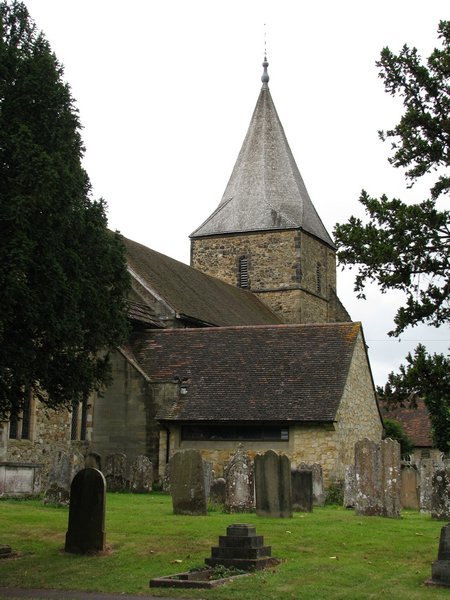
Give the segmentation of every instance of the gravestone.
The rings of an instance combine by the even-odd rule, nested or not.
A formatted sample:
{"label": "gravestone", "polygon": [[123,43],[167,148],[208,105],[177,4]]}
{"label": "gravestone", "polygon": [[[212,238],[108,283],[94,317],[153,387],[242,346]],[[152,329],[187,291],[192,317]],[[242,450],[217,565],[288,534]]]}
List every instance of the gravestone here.
{"label": "gravestone", "polygon": [[149,458],[143,455],[138,455],[133,462],[130,471],[130,491],[134,493],[148,493],[152,491],[153,479],[153,467]]}
{"label": "gravestone", "polygon": [[313,502],[313,506],[324,506],[325,502],[325,496],[323,484],[323,472],[321,464],[315,463],[310,465],[302,462],[299,466],[299,470],[306,470],[312,472]]}
{"label": "gravestone", "polygon": [[224,469],[225,489],[225,511],[230,513],[237,512],[250,512],[254,510],[254,474],[253,463],[243,449],[242,445],[239,445],[237,451],[230,458]]}
{"label": "gravestone", "polygon": [[65,551],[78,554],[83,554],[104,551],[105,547],[105,516],[106,482],[104,476],[98,469],[86,468],[77,473],[72,482],[70,492],[70,498],[68,530],[66,534]]}
{"label": "gravestone", "polygon": [[70,488],[73,478],[78,471],[83,468],[84,458],[81,453],[75,452],[70,453],[64,452],[57,452],[54,457],[53,463],[48,476],[47,485],[43,499],[44,504],[53,504],[61,506],[68,506],[70,497]]}
{"label": "gravestone", "polygon": [[254,463],[255,467],[256,514],[259,516],[280,517],[292,517],[291,471],[290,460],[286,455],[278,455],[274,450],[269,450],[264,455],[256,454]]}
{"label": "gravestone", "polygon": [[225,502],[225,494],[226,482],[224,478],[218,478],[213,480],[210,490],[210,502],[215,505],[224,506]]}
{"label": "gravestone", "polygon": [[396,441],[389,438],[382,441],[380,445],[381,449],[381,475],[382,497],[382,516],[390,518],[400,518],[401,504],[401,472],[400,462],[401,458],[400,451],[400,444]]}
{"label": "gravestone", "polygon": [[450,472],[443,468],[435,471],[432,480],[431,514],[432,519],[437,520],[450,520]]}
{"label": "gravestone", "polygon": [[433,459],[422,459],[420,463],[419,474],[420,472],[420,512],[431,512],[431,508],[432,488],[433,490],[432,482],[433,476],[436,469],[435,463]]}
{"label": "gravestone", "polygon": [[121,453],[116,453],[114,454],[107,455],[105,463],[105,475],[108,491],[113,492],[122,492],[127,490],[129,484],[127,474],[127,458],[125,454]]}
{"label": "gravestone", "polygon": [[343,506],[346,508],[354,508],[356,501],[356,488],[355,467],[352,465],[350,465],[345,468],[344,481],[344,491]]}
{"label": "gravestone", "polygon": [[355,503],[355,510],[357,514],[365,516],[374,516],[383,514],[381,487],[381,453],[379,444],[373,441],[366,439],[358,441],[355,445],[355,480],[356,484]]}
{"label": "gravestone", "polygon": [[450,523],[441,529],[438,557],[437,561],[433,562],[432,567],[432,579],[426,582],[428,584],[450,587]]}
{"label": "gravestone", "polygon": [[170,462],[168,462],[165,467],[164,473],[162,481],[162,491],[165,493],[170,494]]}
{"label": "gravestone", "polygon": [[402,508],[409,509],[419,510],[419,484],[418,470],[411,466],[404,466],[401,470],[401,504]]}
{"label": "gravestone", "polygon": [[311,512],[313,509],[313,473],[309,470],[292,470],[291,475],[292,503],[293,512]]}
{"label": "gravestone", "polygon": [[97,469],[101,471],[101,455],[95,452],[89,452],[85,457],[85,468],[89,467]]}
{"label": "gravestone", "polygon": [[201,455],[198,451],[192,450],[183,450],[175,453],[170,460],[170,488],[172,497],[173,509],[174,514],[195,515],[207,515],[207,502],[206,498],[204,464]]}
{"label": "gravestone", "polygon": [[212,463],[204,460],[203,462],[204,480],[206,499],[208,505],[210,494],[211,486],[214,478],[214,474],[213,467]]}

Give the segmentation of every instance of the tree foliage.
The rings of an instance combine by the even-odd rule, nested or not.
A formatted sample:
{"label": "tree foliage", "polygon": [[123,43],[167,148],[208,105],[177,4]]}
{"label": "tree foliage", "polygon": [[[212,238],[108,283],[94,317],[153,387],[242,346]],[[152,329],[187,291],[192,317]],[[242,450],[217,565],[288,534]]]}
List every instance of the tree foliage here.
{"label": "tree foliage", "polygon": [[403,428],[402,424],[394,419],[385,418],[383,419],[385,432],[385,437],[394,440],[399,441],[400,446],[401,457],[409,454],[414,450],[414,446],[413,442],[409,439]]}
{"label": "tree foliage", "polygon": [[377,64],[387,92],[402,97],[405,111],[397,126],[379,134],[383,140],[392,139],[393,156],[388,160],[393,166],[405,168],[407,181],[411,187],[421,176],[435,173],[437,177],[431,186],[430,197],[415,205],[408,205],[399,199],[373,198],[363,190],[360,199],[368,217],[368,223],[352,216],[346,224],[336,224],[335,233],[339,262],[344,265],[358,265],[358,273],[355,280],[355,289],[360,297],[364,297],[364,289],[368,281],[376,281],[383,293],[391,289],[402,290],[406,295],[405,305],[400,307],[395,317],[395,329],[389,333],[397,336],[408,327],[422,322],[438,326],[449,321],[450,269],[449,261],[450,245],[449,211],[438,209],[437,199],[450,193],[450,20],[439,23],[438,35],[442,43],[442,49],[435,49],[424,65],[416,49],[405,45],[397,56],[385,47]]}
{"label": "tree foliage", "polygon": [[444,452],[449,452],[450,448],[450,359],[442,354],[429,355],[424,346],[420,344],[415,350],[413,356],[409,353],[406,358],[407,364],[401,365],[397,374],[391,373],[388,377],[388,381],[384,388],[378,388],[377,392],[380,398],[391,405],[397,405],[417,407],[417,399],[423,398],[431,418],[433,440],[437,448]]}
{"label": "tree foliage", "polygon": [[126,295],[128,283],[123,247],[119,236],[108,231],[104,202],[90,199],[90,182],[81,164],[83,153],[79,119],[69,87],[63,80],[63,71],[43,34],[37,30],[23,3],[2,1],[0,7],[0,281],[0,415],[18,412],[30,387],[48,406],[68,405],[109,381],[108,350],[115,347],[126,335]]}

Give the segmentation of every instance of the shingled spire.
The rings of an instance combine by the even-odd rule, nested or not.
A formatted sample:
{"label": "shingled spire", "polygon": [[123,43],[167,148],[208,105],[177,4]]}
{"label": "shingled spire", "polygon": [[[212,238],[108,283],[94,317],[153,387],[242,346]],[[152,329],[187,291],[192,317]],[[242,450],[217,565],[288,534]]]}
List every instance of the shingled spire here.
{"label": "shingled spire", "polygon": [[302,229],[334,248],[333,241],[325,228],[312,203],[290,148],[272,99],[269,87],[268,62],[264,56],[262,82],[262,86],[249,128],[231,176],[219,206],[205,222],[191,234],[190,238],[233,233],[291,229]]}

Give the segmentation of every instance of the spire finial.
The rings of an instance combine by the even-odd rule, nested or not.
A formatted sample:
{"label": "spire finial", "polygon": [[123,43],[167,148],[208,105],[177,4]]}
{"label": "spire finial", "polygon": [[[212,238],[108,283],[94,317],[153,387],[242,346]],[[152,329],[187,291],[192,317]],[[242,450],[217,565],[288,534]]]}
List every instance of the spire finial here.
{"label": "spire finial", "polygon": [[261,80],[263,84],[263,89],[267,89],[268,87],[269,77],[268,73],[267,68],[269,64],[267,60],[267,53],[266,32],[266,24],[264,24],[264,60],[262,64],[262,65],[264,69],[263,73],[261,77]]}

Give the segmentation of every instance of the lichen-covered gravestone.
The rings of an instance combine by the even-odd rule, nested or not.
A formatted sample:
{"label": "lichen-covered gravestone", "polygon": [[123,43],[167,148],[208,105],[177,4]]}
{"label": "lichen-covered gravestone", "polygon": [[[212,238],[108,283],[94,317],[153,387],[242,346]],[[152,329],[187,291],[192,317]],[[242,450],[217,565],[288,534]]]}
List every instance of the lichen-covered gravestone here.
{"label": "lichen-covered gravestone", "polygon": [[291,472],[292,502],[293,511],[298,512],[311,512],[313,509],[313,474],[311,470],[307,470],[294,470]]}
{"label": "lichen-covered gravestone", "polygon": [[421,459],[419,470],[420,476],[420,512],[431,512],[432,483],[433,476],[436,469],[435,461],[432,459]]}
{"label": "lichen-covered gravestone", "polygon": [[391,518],[400,518],[401,504],[401,468],[400,463],[401,459],[400,450],[400,444],[396,441],[389,438],[381,441],[381,467],[383,516]]}
{"label": "lichen-covered gravestone", "polygon": [[84,458],[80,453],[74,452],[70,453],[66,452],[59,452],[55,454],[51,470],[50,470],[47,482],[47,487],[44,494],[43,500],[44,504],[54,504],[66,507],[69,503],[71,482],[74,476],[79,470],[83,468]]}
{"label": "lichen-covered gravestone", "polygon": [[121,453],[117,453],[113,454],[107,455],[105,463],[105,476],[109,492],[122,492],[127,490],[129,484],[128,480],[127,465],[127,458],[125,454]]}
{"label": "lichen-covered gravestone", "polygon": [[152,463],[149,458],[143,455],[138,455],[133,462],[130,469],[130,490],[134,493],[148,493],[152,491],[153,479],[153,468]]}
{"label": "lichen-covered gravestone", "polygon": [[355,509],[357,514],[365,516],[373,516],[382,515],[383,510],[382,505],[381,482],[381,454],[379,444],[369,439],[365,439],[358,441],[355,445],[355,485],[356,489],[355,498]]}
{"label": "lichen-covered gravestone", "polygon": [[105,547],[105,514],[106,482],[104,476],[99,470],[92,468],[85,468],[77,473],[72,482],[70,492],[70,498],[68,530],[66,534],[65,551],[78,554],[83,554],[103,551]]}
{"label": "lichen-covered gravestone", "polygon": [[285,455],[278,455],[274,450],[269,450],[264,455],[255,455],[255,479],[256,501],[256,514],[260,516],[277,517],[292,517],[291,470],[290,459]]}
{"label": "lichen-covered gravestone", "polygon": [[207,499],[205,487],[205,477],[203,461],[200,452],[193,450],[183,450],[175,453],[170,460],[170,489],[172,497],[173,509],[174,514],[195,515],[207,515]]}
{"label": "lichen-covered gravestone", "polygon": [[431,512],[432,519],[439,520],[450,520],[450,472],[444,468],[442,469],[438,469],[434,474],[432,480]]}
{"label": "lichen-covered gravestone", "polygon": [[238,447],[237,451],[230,458],[224,469],[225,489],[225,511],[230,513],[237,512],[251,512],[254,508],[254,476],[253,463],[244,451],[242,447]]}
{"label": "lichen-covered gravestone", "polygon": [[344,491],[343,504],[345,508],[354,508],[356,501],[356,486],[355,467],[352,465],[350,465],[345,468],[344,483]]}

